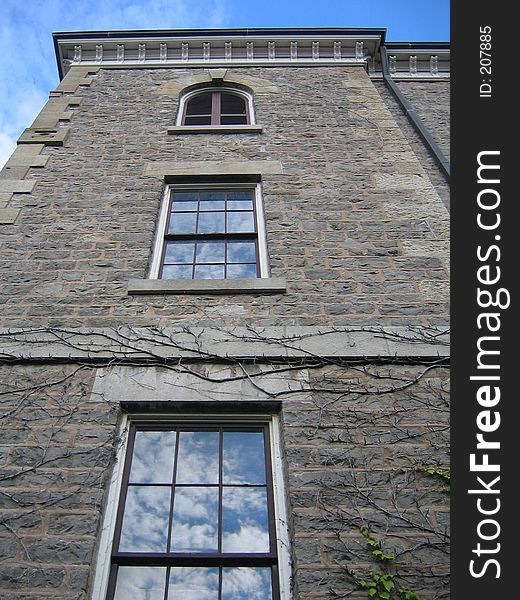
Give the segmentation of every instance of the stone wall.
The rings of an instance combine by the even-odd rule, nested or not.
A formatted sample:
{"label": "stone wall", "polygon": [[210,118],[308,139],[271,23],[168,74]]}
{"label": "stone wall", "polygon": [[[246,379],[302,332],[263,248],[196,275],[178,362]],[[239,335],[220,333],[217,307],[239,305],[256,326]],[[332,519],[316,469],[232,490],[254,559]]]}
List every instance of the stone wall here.
{"label": "stone wall", "polygon": [[[46,146],[41,153],[51,159],[43,166],[25,167],[25,180],[36,182],[31,193],[13,193],[10,205],[12,211],[20,210],[15,222],[2,228],[0,325],[104,326],[130,322],[143,325],[170,323],[285,325],[416,324],[445,324],[447,320],[448,215],[401,127],[364,71],[354,67],[319,67],[319,87],[313,67],[229,69],[226,78],[245,80],[255,92],[256,117],[264,133],[168,135],[167,131],[175,122],[179,90],[202,69],[175,69],[98,70],[88,85],[74,91],[75,104],[68,106],[67,136],[63,146]],[[284,173],[262,177],[269,254],[272,276],[287,278],[287,294],[206,296],[128,296],[127,280],[146,278],[165,179],[147,174],[147,165],[162,161],[279,161]],[[3,177],[19,177],[21,173],[4,170]]]}
{"label": "stone wall", "polygon": [[[450,109],[449,82],[435,81],[413,82],[399,81],[398,86],[428,129],[434,139],[449,160],[450,154]],[[421,163],[431,181],[446,207],[450,207],[450,191],[449,184],[439,168],[437,163],[409,121],[401,107],[383,82],[375,81],[374,83],[386,105],[392,114],[411,147]]]}
{"label": "stone wall", "polygon": [[13,366],[0,371],[0,408],[2,427],[0,441],[0,597],[6,600],[36,599],[77,600],[85,598],[90,572],[90,564],[96,543],[106,478],[113,462],[114,434],[118,407],[89,401],[95,372],[75,366]]}
{"label": "stone wall", "polygon": [[[281,401],[282,435],[292,547],[295,599],[332,598],[352,591],[354,599],[367,597],[356,580],[375,570],[392,572],[397,583],[427,598],[445,598],[448,567],[448,497],[445,479],[426,471],[430,467],[448,468],[448,439],[447,368],[438,360],[425,360],[406,366],[394,357],[388,362],[371,363],[366,359],[336,359],[336,367],[324,366],[316,360],[286,368],[281,364],[177,364],[168,370],[163,367],[119,366],[97,369],[93,366],[15,366],[1,374],[3,430],[0,446],[1,475],[0,484],[1,528],[0,597],[11,600],[87,600],[92,587],[94,559],[118,440],[115,427],[121,412],[119,399],[130,399],[137,389],[144,401],[162,396],[152,385],[163,380],[173,417],[179,409],[176,401],[205,399],[219,409],[220,400],[239,396],[244,402],[274,399]],[[383,552],[397,556],[384,566],[372,554],[363,533],[366,529],[378,542]],[[210,379],[232,377],[231,381],[219,387]]]}
{"label": "stone wall", "polygon": [[[94,561],[118,439],[116,428],[123,400],[169,401],[174,415],[179,401],[262,400],[275,398],[280,401],[296,600],[348,595],[355,600],[367,597],[356,580],[376,569],[389,569],[401,584],[427,598],[447,598],[447,496],[443,477],[427,468],[447,469],[447,354],[436,346],[423,351],[418,327],[447,324],[448,216],[426,163],[391,106],[361,68],[320,67],[318,87],[315,68],[234,68],[225,75],[253,88],[257,121],[263,133],[180,135],[167,134],[175,121],[179,91],[204,69],[97,69],[69,75],[55,93],[61,101],[40,118],[54,126],[45,145],[23,135],[34,152],[22,151],[2,173],[1,200],[7,205],[0,240],[0,326],[24,328],[22,334],[0,329],[1,356],[0,525],[0,597],[10,600],[87,600],[92,589]],[[287,293],[177,296],[128,294],[128,281],[147,277],[165,178],[152,167],[164,162],[182,166],[207,160],[281,164],[281,173],[268,169],[262,180],[271,275],[287,279]],[[369,550],[368,535],[396,558],[383,566]],[[202,375],[231,373],[234,377],[222,384],[191,374],[184,365]],[[406,331],[383,333],[381,325],[406,325]],[[164,334],[164,325],[178,327],[176,335]],[[211,326],[218,329],[215,339],[204,338]],[[439,331],[426,329],[431,338],[437,342]],[[106,328],[86,335],[84,327]],[[293,327],[274,332],[268,326]],[[88,74],[90,85],[79,85]]]}

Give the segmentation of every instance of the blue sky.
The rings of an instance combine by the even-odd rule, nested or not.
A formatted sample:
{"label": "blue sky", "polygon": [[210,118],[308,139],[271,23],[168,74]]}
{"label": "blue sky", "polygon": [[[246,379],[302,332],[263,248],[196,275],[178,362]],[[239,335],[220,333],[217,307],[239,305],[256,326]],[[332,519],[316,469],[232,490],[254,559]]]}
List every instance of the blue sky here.
{"label": "blue sky", "polygon": [[386,27],[389,41],[444,41],[449,39],[449,0],[319,0],[103,0],[97,3],[90,0],[0,0],[0,168],[10,155],[21,132],[30,125],[48,97],[48,93],[59,84],[51,33],[55,31],[68,31],[120,29],[239,27]]}

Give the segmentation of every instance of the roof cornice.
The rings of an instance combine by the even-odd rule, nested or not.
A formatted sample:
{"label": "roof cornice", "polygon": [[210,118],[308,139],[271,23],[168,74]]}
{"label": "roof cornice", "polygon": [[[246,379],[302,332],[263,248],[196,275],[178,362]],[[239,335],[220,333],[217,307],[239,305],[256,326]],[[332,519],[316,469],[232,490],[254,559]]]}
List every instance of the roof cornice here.
{"label": "roof cornice", "polygon": [[[78,66],[114,68],[164,68],[254,66],[290,66],[351,65],[364,66],[374,77],[379,75],[379,47],[385,43],[386,28],[255,28],[251,29],[201,29],[57,32],[53,35],[60,80],[72,66]],[[432,75],[432,68],[423,68],[433,54],[438,57],[442,54],[442,63],[449,50],[449,46],[442,42],[398,42],[387,44],[389,52],[398,56],[400,76],[404,70],[403,66],[414,52],[420,52],[421,77],[426,70],[428,76]]]}

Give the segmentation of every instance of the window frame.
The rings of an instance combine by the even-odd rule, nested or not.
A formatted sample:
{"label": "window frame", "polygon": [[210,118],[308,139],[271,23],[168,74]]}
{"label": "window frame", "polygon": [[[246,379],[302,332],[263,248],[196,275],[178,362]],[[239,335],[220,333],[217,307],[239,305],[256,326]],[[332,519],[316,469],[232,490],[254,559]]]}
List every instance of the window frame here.
{"label": "window frame", "polygon": [[[114,597],[117,566],[112,560],[121,528],[127,485],[131,464],[130,460],[133,440],[130,435],[138,429],[169,429],[173,427],[207,429],[221,427],[226,430],[264,429],[266,487],[268,494],[270,553],[256,553],[257,562],[270,562],[272,577],[273,600],[292,600],[291,579],[291,559],[288,527],[287,504],[284,491],[285,483],[280,434],[281,423],[278,414],[196,414],[184,414],[158,413],[154,415],[147,413],[123,414],[119,431],[121,442],[118,448],[112,476],[109,484],[108,495],[100,541],[97,554],[91,600],[109,600]],[[247,553],[240,554],[222,553],[213,562],[221,561],[221,565],[206,565],[223,567],[248,566],[262,566],[247,558]],[[119,553],[124,565],[145,566],[135,562],[135,554]],[[173,559],[180,566],[190,566],[185,563],[194,561],[192,553],[185,561],[180,555]],[[153,556],[153,566],[162,566],[160,557]],[[197,557],[206,563],[208,557],[200,553]],[[235,560],[242,560],[243,565],[229,564]],[[163,560],[173,562],[169,556]],[[253,558],[255,553],[249,553]]]}
{"label": "window frame", "polygon": [[[206,279],[182,278],[165,279],[161,277],[164,264],[164,258],[168,239],[175,237],[167,232],[173,192],[178,191],[200,191],[224,189],[228,190],[249,189],[253,191],[253,211],[255,232],[243,234],[224,233],[218,234],[218,238],[223,240],[236,239],[240,237],[255,237],[257,254],[257,276],[253,280],[268,278],[270,274],[269,272],[265,220],[263,211],[262,194],[260,182],[224,182],[220,183],[214,182],[201,182],[199,183],[175,183],[166,185],[158,220],[148,279],[163,281],[240,281],[239,279],[227,278],[210,278]],[[204,239],[204,234],[186,234],[186,239],[199,240]],[[207,239],[214,234],[208,234]]]}
{"label": "window frame", "polygon": [[[211,129],[244,127],[245,128],[256,125],[253,99],[252,94],[241,89],[227,86],[206,86],[185,93],[180,98],[179,106],[176,123],[176,127],[189,128],[209,128]],[[217,115],[214,111],[214,94],[223,92],[236,95],[241,97],[245,100],[246,116],[246,124],[225,124],[213,122]],[[192,98],[203,93],[212,93],[212,106],[211,123],[204,125],[191,125],[185,123],[187,105]],[[222,113],[218,112],[219,121],[221,121]]]}

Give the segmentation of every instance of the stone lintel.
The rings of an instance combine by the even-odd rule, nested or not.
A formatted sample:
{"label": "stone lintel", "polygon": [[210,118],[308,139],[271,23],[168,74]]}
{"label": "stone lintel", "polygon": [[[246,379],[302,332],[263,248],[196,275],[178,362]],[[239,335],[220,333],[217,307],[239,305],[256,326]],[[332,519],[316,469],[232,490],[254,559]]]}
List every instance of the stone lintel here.
{"label": "stone lintel", "polygon": [[282,165],[280,161],[260,161],[256,160],[244,161],[222,160],[224,161],[161,161],[146,163],[143,175],[155,177],[182,176],[225,175],[278,175],[283,173]]}

